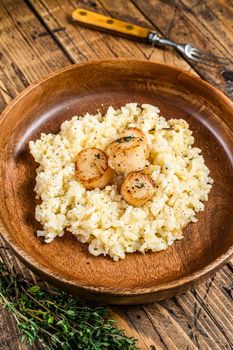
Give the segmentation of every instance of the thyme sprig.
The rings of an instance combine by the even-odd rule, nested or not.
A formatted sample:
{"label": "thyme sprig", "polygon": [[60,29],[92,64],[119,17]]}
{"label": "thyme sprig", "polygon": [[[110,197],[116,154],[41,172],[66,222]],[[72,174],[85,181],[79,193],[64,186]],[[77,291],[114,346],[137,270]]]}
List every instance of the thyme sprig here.
{"label": "thyme sprig", "polygon": [[136,340],[125,335],[123,331],[114,326],[115,321],[109,319],[108,307],[104,306],[92,306],[82,299],[73,297],[67,293],[59,291],[55,289],[48,290],[32,283],[24,279],[19,275],[11,274],[3,263],[0,263],[0,301],[3,306],[12,312],[17,322],[17,325],[20,332],[22,341],[27,340],[31,345],[39,341],[45,350],[56,350],[60,349],[67,350],[81,349],[90,350],[136,350]]}

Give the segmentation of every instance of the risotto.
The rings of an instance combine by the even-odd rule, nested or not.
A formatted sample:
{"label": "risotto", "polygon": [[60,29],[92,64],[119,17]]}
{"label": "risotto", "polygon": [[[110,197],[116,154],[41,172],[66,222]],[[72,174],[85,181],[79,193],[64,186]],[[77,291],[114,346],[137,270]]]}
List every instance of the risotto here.
{"label": "risotto", "polygon": [[[57,134],[42,134],[39,140],[29,142],[30,152],[38,164],[35,191],[40,202],[36,209],[35,218],[41,223],[43,230],[37,231],[37,236],[43,236],[46,243],[52,242],[54,238],[62,236],[66,230],[75,235],[80,242],[88,244],[89,252],[96,256],[101,254],[108,255],[116,261],[125,258],[126,253],[164,250],[176,240],[182,238],[182,230],[188,223],[197,221],[195,214],[204,210],[203,202],[208,200],[208,194],[212,186],[213,181],[209,175],[209,170],[205,164],[199,148],[193,146],[194,138],[187,122],[181,119],[171,119],[167,120],[161,116],[158,108],[144,103],[140,107],[135,103],[129,103],[119,109],[109,108],[103,117],[99,112],[95,115],[75,116],[61,125],[61,131]],[[78,153],[85,148],[97,148],[104,151],[126,128],[139,128],[144,134],[150,149],[150,155],[146,165],[155,184],[155,192],[152,198],[140,207],[130,206],[122,197],[118,188],[118,183],[123,175],[117,175],[117,181],[101,189],[97,188],[88,191],[75,177],[75,160]]]}

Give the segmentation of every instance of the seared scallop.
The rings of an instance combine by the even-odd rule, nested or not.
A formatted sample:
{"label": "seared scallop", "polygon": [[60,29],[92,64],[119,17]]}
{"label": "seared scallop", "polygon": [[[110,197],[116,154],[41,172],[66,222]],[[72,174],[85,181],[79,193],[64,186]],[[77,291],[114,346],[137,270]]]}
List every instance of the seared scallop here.
{"label": "seared scallop", "polygon": [[101,189],[110,183],[111,183],[114,177],[114,172],[108,165],[108,160],[107,156],[104,152],[99,149],[95,148],[87,148],[78,153],[76,160],[76,177],[78,181],[82,183],[82,184],[86,189],[91,190],[97,188]]}
{"label": "seared scallop", "polygon": [[144,204],[153,197],[153,196],[155,192],[155,184],[151,176],[140,171],[136,171],[138,172],[132,172],[128,174],[123,183],[121,187],[121,194],[124,200],[129,204],[136,207],[142,206]]}
{"label": "seared scallop", "polygon": [[145,136],[142,131],[136,128],[129,128],[116,140],[111,143],[107,149],[108,161],[109,166],[118,172],[123,173],[128,173],[134,171],[142,170],[145,166],[146,160],[149,156],[149,147],[146,141]]}
{"label": "seared scallop", "polygon": [[144,133],[139,129],[135,127],[131,127],[133,128],[129,128],[122,134],[123,138],[125,136],[132,136],[140,138],[140,140],[142,143],[142,144],[146,151],[146,159],[150,158],[149,157],[150,152],[150,148],[148,144]]}

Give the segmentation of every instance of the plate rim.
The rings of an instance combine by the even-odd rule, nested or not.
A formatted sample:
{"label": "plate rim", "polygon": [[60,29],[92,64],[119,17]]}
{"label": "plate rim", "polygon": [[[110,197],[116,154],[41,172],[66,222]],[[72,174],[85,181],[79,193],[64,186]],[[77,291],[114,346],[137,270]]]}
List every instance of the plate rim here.
{"label": "plate rim", "polygon": [[[20,248],[17,243],[13,242],[8,232],[8,228],[1,211],[1,205],[0,207],[0,221],[1,235],[6,243],[10,246],[14,253],[29,266],[34,270],[44,274],[47,277],[72,287],[85,291],[94,292],[97,294],[110,294],[114,296],[146,295],[161,292],[171,291],[175,288],[181,287],[191,283],[193,283],[218,269],[233,256],[233,243],[226,252],[224,252],[209,264],[198,270],[192,273],[174,280],[150,287],[136,288],[131,289],[127,288],[111,288],[107,287],[86,285],[83,283],[75,282],[70,279],[66,279],[61,275],[55,273],[47,267],[39,264],[37,261]],[[46,81],[62,73],[70,70],[77,69],[85,65],[92,65],[113,63],[128,62],[138,64],[157,65],[177,72],[177,76],[182,75],[194,80],[198,83],[203,85],[210,90],[216,95],[233,110],[233,102],[221,91],[209,83],[197,76],[189,72],[171,65],[149,61],[142,59],[120,58],[114,58],[112,59],[106,59],[92,60],[85,62],[69,65],[47,75],[37,80],[19,93],[6,107],[2,112],[0,118],[0,126],[11,110],[21,99],[37,86]],[[227,124],[224,123],[228,128],[232,132]]]}

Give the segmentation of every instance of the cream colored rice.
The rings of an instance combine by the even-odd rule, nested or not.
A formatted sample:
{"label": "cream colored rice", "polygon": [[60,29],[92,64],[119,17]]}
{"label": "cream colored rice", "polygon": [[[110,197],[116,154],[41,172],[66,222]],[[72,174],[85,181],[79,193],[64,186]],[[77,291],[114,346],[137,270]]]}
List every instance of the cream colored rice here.
{"label": "cream colored rice", "polygon": [[[136,103],[129,103],[117,110],[110,106],[105,116],[98,113],[94,116],[87,113],[84,117],[75,116],[61,125],[61,131],[57,134],[42,134],[39,140],[29,142],[30,151],[38,165],[35,190],[42,203],[36,206],[35,219],[42,224],[44,230],[36,232],[38,236],[44,236],[46,244],[52,242],[55,237],[61,237],[66,229],[76,236],[79,241],[88,244],[90,253],[97,256],[101,254],[108,255],[116,261],[125,258],[125,254],[137,251],[144,252],[149,250],[158,251],[165,249],[178,239],[182,239],[182,230],[188,223],[197,221],[195,213],[204,210],[203,201],[207,201],[213,180],[209,176],[209,170],[205,164],[199,148],[193,147],[194,138],[187,122],[181,119],[174,119],[166,120],[161,116],[158,108],[144,103],[140,108]],[[116,185],[108,186],[102,190],[97,188],[90,191],[85,189],[75,178],[75,157],[83,148],[94,147],[103,150],[128,127],[137,127],[145,133],[151,150],[150,160],[153,165],[151,175],[157,186],[154,197],[140,208],[129,206],[117,191]]]}

